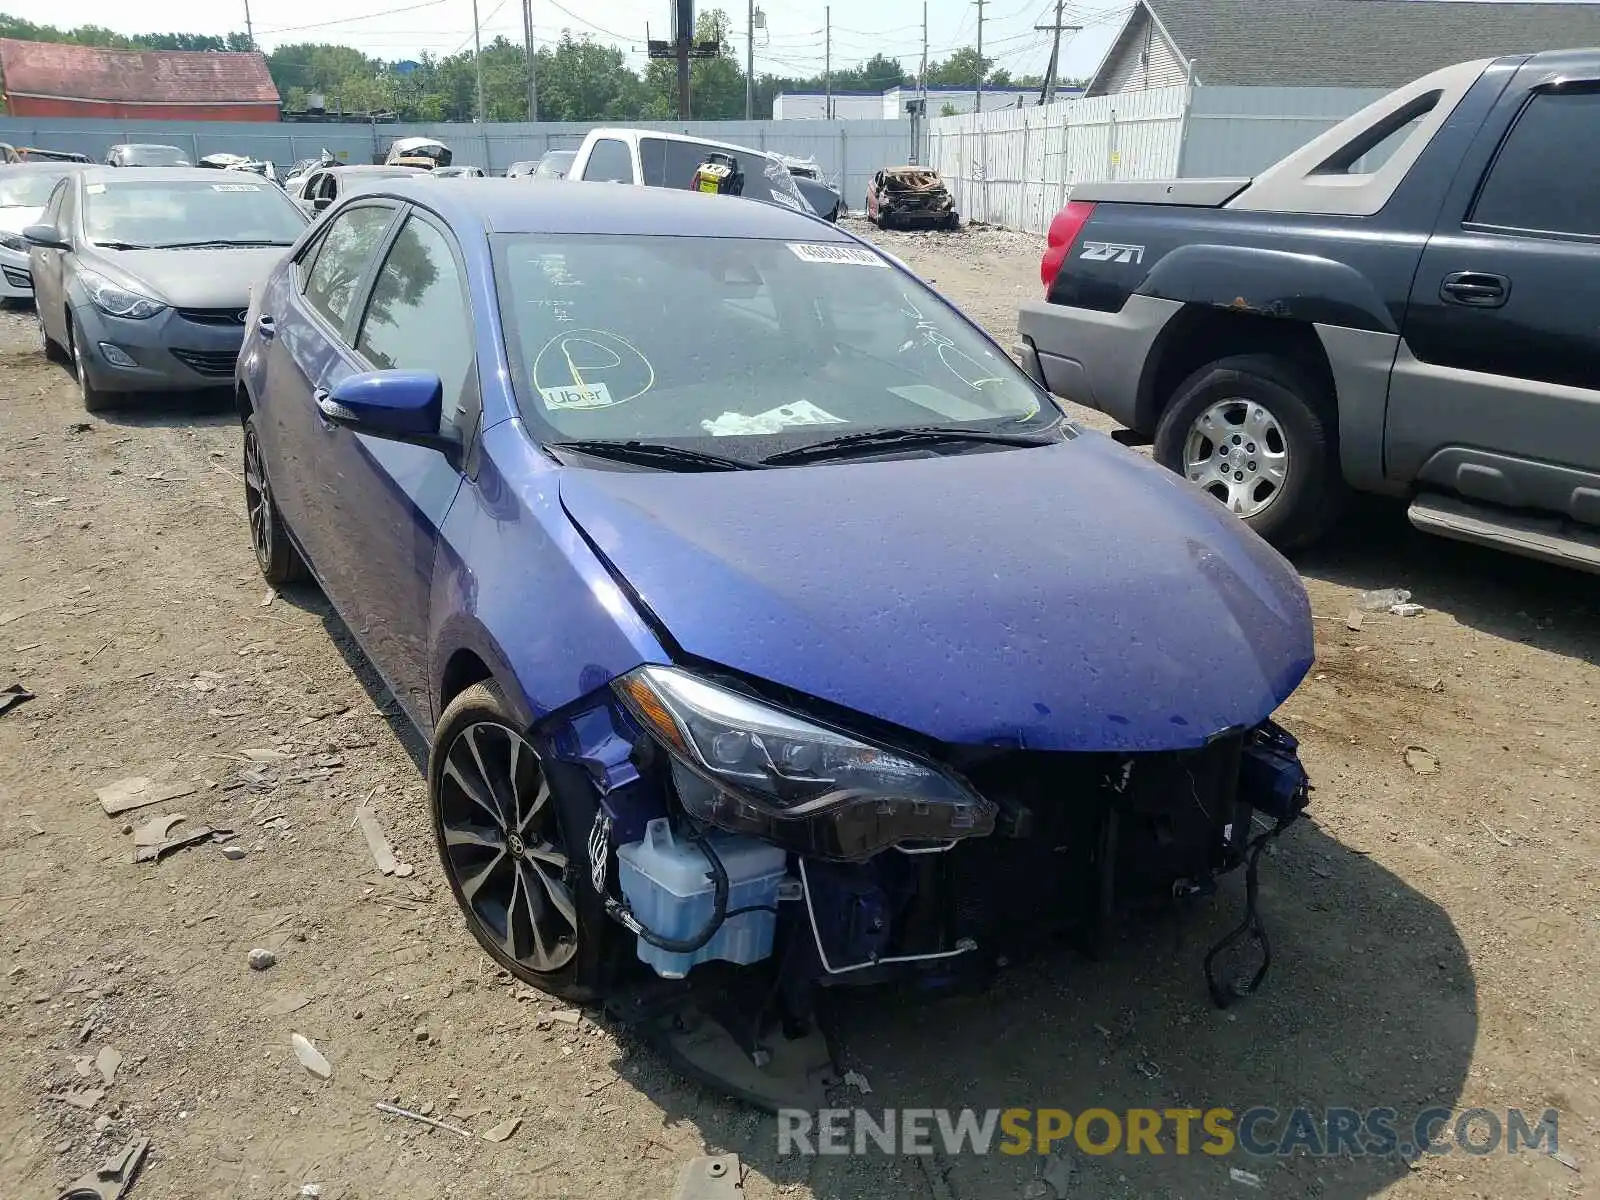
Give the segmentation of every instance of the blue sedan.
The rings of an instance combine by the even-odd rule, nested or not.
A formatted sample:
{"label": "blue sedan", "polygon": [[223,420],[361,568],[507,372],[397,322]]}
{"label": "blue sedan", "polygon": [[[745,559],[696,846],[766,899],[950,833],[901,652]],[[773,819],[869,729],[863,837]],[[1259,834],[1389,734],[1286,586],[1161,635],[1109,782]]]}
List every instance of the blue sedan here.
{"label": "blue sedan", "polygon": [[[1207,890],[1217,874],[1255,862],[1254,826],[1276,832],[1301,813],[1307,792],[1292,738],[1269,720],[1313,661],[1309,604],[1291,567],[1239,522],[1145,459],[1071,423],[988,337],[898,263],[828,222],[753,200],[667,191],[495,181],[459,190],[391,179],[329,211],[254,296],[238,372],[251,538],[272,584],[313,576],[431,746],[427,791],[444,871],[471,931],[500,965],[551,994],[585,1000],[643,984],[671,990],[757,979],[771,1028],[804,1029],[815,988],[904,977],[947,982],[1060,928],[1096,939],[1122,907]],[[768,1025],[754,1018],[740,1044],[757,1064]],[[1252,886],[1243,931],[1259,931]]]}

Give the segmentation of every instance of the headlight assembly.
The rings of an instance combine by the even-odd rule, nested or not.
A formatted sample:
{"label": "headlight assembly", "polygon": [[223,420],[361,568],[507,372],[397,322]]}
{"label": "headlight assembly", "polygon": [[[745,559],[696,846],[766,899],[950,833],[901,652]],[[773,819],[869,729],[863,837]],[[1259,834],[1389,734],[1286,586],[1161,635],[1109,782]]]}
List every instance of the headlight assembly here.
{"label": "headlight assembly", "polygon": [[25,239],[16,234],[5,232],[0,232],[0,246],[15,252],[27,253],[29,246]]}
{"label": "headlight assembly", "polygon": [[167,307],[163,302],[117,285],[101,275],[86,269],[80,269],[79,277],[95,306],[109,315],[129,319],[142,320],[156,316]]}
{"label": "headlight assembly", "polygon": [[675,785],[688,813],[720,828],[769,840],[800,852],[833,859],[863,859],[901,842],[944,841],[992,833],[997,808],[945,768],[907,753],[881,747],[672,667],[644,666],[615,681],[615,689],[623,704],[672,756]]}

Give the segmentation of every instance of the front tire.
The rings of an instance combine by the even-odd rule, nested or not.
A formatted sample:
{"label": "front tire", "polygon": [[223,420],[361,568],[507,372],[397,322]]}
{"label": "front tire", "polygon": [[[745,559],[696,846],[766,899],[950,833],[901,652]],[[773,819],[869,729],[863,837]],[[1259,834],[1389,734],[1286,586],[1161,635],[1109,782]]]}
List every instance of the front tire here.
{"label": "front tire", "polygon": [[257,430],[257,417],[252,413],[244,424],[244,441],[245,500],[253,547],[260,570],[267,582],[275,587],[304,580],[309,573],[303,560],[291,541],[272,494]]}
{"label": "front tire", "polygon": [[35,312],[41,352],[48,362],[61,364],[68,361],[68,352],[49,335],[45,323],[43,311],[36,304]]}
{"label": "front tire", "polygon": [[1255,532],[1282,550],[1312,544],[1336,518],[1344,490],[1336,454],[1331,398],[1307,371],[1290,359],[1272,354],[1229,356],[1201,367],[1179,386],[1158,424],[1153,447],[1154,460],[1190,480],[1242,519]]}
{"label": "front tire", "polygon": [[83,339],[81,331],[74,321],[69,318],[67,327],[73,369],[84,410],[90,413],[100,413],[114,406],[114,397],[94,385],[90,379],[85,356],[82,346]]}
{"label": "front tire", "polygon": [[431,744],[428,779],[432,823],[444,873],[473,936],[497,963],[530,985],[569,1002],[584,1002],[601,997],[617,974],[625,948],[622,929],[608,917],[591,881],[587,841],[598,806],[578,780],[547,768],[525,736],[498,686],[491,681],[473,685],[454,698],[442,714]]}

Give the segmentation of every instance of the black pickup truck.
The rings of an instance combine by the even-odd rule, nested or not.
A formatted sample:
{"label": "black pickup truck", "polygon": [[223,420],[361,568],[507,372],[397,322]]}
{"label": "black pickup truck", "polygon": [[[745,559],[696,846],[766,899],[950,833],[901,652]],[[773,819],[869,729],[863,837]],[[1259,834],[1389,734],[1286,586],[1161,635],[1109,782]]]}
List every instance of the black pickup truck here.
{"label": "black pickup truck", "polygon": [[1420,529],[1600,572],[1600,49],[1506,57],[1448,67],[1393,92],[1253,178],[1080,184],[1052,225],[1042,269],[1047,299],[1022,306],[1017,351],[1025,367],[1055,394],[1106,412],[1128,428],[1122,441],[1153,440],[1154,458],[1211,493],[1279,547],[1302,546],[1328,530],[1346,488],[1410,498],[1409,519]]}

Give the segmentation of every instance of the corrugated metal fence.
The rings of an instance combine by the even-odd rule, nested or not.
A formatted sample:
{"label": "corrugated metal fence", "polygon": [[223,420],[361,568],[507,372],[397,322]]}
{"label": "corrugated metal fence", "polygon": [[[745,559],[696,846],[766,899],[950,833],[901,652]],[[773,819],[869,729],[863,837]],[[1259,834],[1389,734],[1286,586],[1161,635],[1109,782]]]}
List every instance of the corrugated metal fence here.
{"label": "corrugated metal fence", "polygon": [[947,179],[963,217],[1042,234],[1076,182],[1105,180],[1252,175],[1385,93],[1383,89],[1327,88],[1213,88],[1176,86],[1064,101],[1049,105],[940,118],[930,122],[928,161]]}
{"label": "corrugated metal fence", "polygon": [[[0,117],[0,141],[83,153],[99,162],[110,145],[125,142],[150,142],[175,145],[197,158],[222,151],[269,160],[285,167],[297,159],[315,157],[324,147],[349,163],[380,161],[394,138],[419,135],[437,137],[452,147],[459,163],[501,172],[516,161],[535,160],[549,149],[575,148],[594,125],[587,123],[413,124],[176,122]],[[845,198],[860,206],[870,175],[884,165],[910,161],[911,131],[909,121],[850,120],[846,121],[731,121],[675,123],[635,123],[629,127],[675,131],[804,158],[815,157],[824,173],[843,185]]]}

